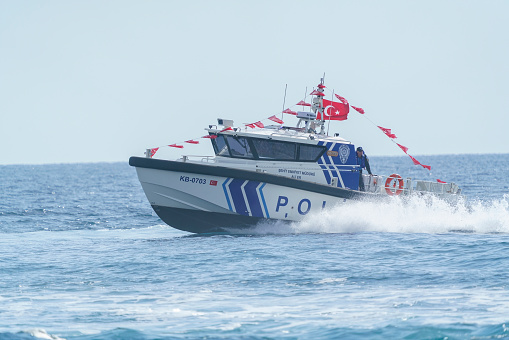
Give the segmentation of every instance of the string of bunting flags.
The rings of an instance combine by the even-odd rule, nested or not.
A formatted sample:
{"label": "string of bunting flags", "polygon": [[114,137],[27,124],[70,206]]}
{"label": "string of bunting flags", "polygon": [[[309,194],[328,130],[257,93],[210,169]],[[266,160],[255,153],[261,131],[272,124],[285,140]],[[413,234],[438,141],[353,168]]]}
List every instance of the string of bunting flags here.
{"label": "string of bunting flags", "polygon": [[[343,121],[348,119],[349,109],[351,107],[379,129],[406,154],[407,154],[415,165],[419,165],[428,170],[431,171],[431,166],[420,163],[417,159],[408,153],[409,148],[394,141],[397,137],[390,129],[377,125],[366,116],[364,109],[350,104],[347,99],[337,94],[332,94],[340,101],[337,102],[323,98],[324,112],[325,120],[334,120]],[[263,128],[266,126],[261,120],[269,120],[281,125],[284,124],[283,120],[276,117],[276,114],[269,117],[252,123],[244,123],[245,127],[253,129],[258,128]],[[165,145],[169,147],[183,149],[185,143],[190,144],[199,144],[198,139],[214,139],[218,137],[215,135],[206,135],[201,137],[195,138],[181,142]],[[311,107],[312,105],[303,99],[293,106],[298,105],[303,107]],[[297,115],[297,112],[292,110],[290,107],[282,111],[282,113],[293,115]],[[150,148],[150,157],[153,157],[160,148],[165,146]],[[315,95],[324,97],[326,93],[314,90],[308,95]],[[221,132],[233,130],[230,126],[220,131]],[[321,114],[319,113],[316,118],[321,120]],[[438,179],[437,182],[442,183],[447,183]],[[323,84],[318,86],[322,88],[326,88]]]}
{"label": "string of bunting flags", "polygon": [[[199,141],[198,141],[194,139],[199,139],[197,138],[192,139],[177,143],[166,145],[165,146],[176,148],[180,148],[180,149],[184,148],[184,145],[180,145],[184,143],[193,144],[199,144]],[[149,149],[150,151],[150,158],[152,158],[155,154],[162,146],[158,147],[157,147]],[[214,139],[218,137],[215,135],[204,135],[206,136],[199,137],[199,138],[208,139]],[[228,128],[221,131],[232,130],[232,128]]]}
{"label": "string of bunting flags", "polygon": [[[152,158],[161,147],[169,147],[183,149],[185,143],[192,144],[199,144],[199,141],[195,139],[213,139],[217,138],[217,135],[207,135],[195,138],[188,140],[175,143],[162,146],[156,147],[150,149],[150,158]],[[264,128],[265,126],[261,120],[254,123],[244,124],[246,127],[253,128]],[[262,120],[270,120],[279,124],[284,124],[284,121],[280,119],[274,115]],[[233,127],[227,127],[219,132],[229,131],[233,131]]]}
{"label": "string of bunting flags", "polygon": [[[415,165],[419,165],[428,170],[429,171],[431,171],[431,166],[420,163],[417,159],[409,154],[408,153],[409,148],[394,141],[397,137],[392,131],[391,129],[382,127],[382,126],[377,125],[370,120],[367,116],[364,116],[365,118],[378,128],[394,143],[406,154],[408,155],[414,164]],[[362,112],[358,110],[357,111],[362,114],[364,115],[365,114],[364,110],[360,109]]]}
{"label": "string of bunting flags", "polygon": [[[341,102],[336,102],[323,99],[324,111],[324,116],[326,116],[328,120],[341,120],[339,121],[347,120],[349,112],[349,107],[351,107],[378,128],[406,154],[407,154],[415,165],[419,165],[431,172],[431,166],[420,163],[417,159],[408,153],[408,147],[402,145],[394,141],[397,137],[390,129],[377,125],[366,116],[364,109],[352,105],[342,96],[332,93]],[[314,95],[325,96],[325,93],[315,90],[309,94]],[[297,113],[287,108],[283,113],[295,114]],[[297,105],[311,106],[310,104],[300,101]],[[323,84],[318,86],[322,88],[326,88]],[[318,115],[317,119],[321,119],[320,115]],[[441,183],[444,181],[436,180]]]}

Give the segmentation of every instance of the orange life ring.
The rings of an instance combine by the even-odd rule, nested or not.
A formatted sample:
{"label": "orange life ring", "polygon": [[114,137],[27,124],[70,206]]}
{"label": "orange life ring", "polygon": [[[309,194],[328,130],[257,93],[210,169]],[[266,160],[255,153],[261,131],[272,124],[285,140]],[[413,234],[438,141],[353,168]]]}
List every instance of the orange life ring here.
{"label": "orange life ring", "polygon": [[[388,195],[392,196],[395,195],[399,195],[403,192],[404,182],[402,178],[399,174],[391,174],[387,179],[385,183],[385,189]],[[398,189],[394,192],[391,189],[390,185],[392,181],[393,180],[397,180],[399,183]],[[396,187],[396,182],[394,182],[393,188]]]}

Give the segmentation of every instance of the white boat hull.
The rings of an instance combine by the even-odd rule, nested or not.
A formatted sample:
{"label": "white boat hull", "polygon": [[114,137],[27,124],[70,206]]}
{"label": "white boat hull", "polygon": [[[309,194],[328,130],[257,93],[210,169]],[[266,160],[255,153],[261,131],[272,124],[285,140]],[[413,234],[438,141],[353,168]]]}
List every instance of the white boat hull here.
{"label": "white boat hull", "polygon": [[129,163],[136,167],[138,176],[147,197],[154,210],[162,220],[174,228],[195,233],[229,232],[233,229],[248,229],[262,221],[275,220],[290,221],[299,221],[309,214],[331,206],[342,204],[348,199],[370,194],[268,174],[215,166],[132,157]]}

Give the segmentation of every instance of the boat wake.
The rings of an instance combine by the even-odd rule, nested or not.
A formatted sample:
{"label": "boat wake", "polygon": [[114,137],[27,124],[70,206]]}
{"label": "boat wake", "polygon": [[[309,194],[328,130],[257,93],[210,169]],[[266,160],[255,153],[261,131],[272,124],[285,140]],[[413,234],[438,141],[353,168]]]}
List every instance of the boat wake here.
{"label": "boat wake", "polygon": [[437,197],[431,196],[405,198],[393,197],[392,199],[375,202],[357,201],[350,201],[316,214],[309,214],[303,221],[290,223],[276,222],[267,222],[259,224],[254,231],[254,234],[322,233],[390,232],[401,233],[441,233],[454,232],[477,233],[509,233],[509,194],[500,199],[489,201],[460,201],[453,205]]}

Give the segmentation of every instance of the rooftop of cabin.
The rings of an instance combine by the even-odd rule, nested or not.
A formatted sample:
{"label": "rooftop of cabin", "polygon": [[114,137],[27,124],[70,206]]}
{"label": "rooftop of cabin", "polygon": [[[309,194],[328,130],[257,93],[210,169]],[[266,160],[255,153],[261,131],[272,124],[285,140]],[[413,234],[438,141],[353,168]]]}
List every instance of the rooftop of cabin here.
{"label": "rooftop of cabin", "polygon": [[305,132],[305,129],[299,128],[275,125],[267,126],[262,128],[250,129],[246,127],[244,128],[229,126],[231,127],[222,127],[210,126],[206,129],[211,134],[235,135],[254,138],[272,139],[290,142],[294,142],[310,144],[315,144],[319,141],[326,142],[339,142],[348,144],[351,142],[340,137],[337,133],[333,136],[328,136],[324,134]]}

